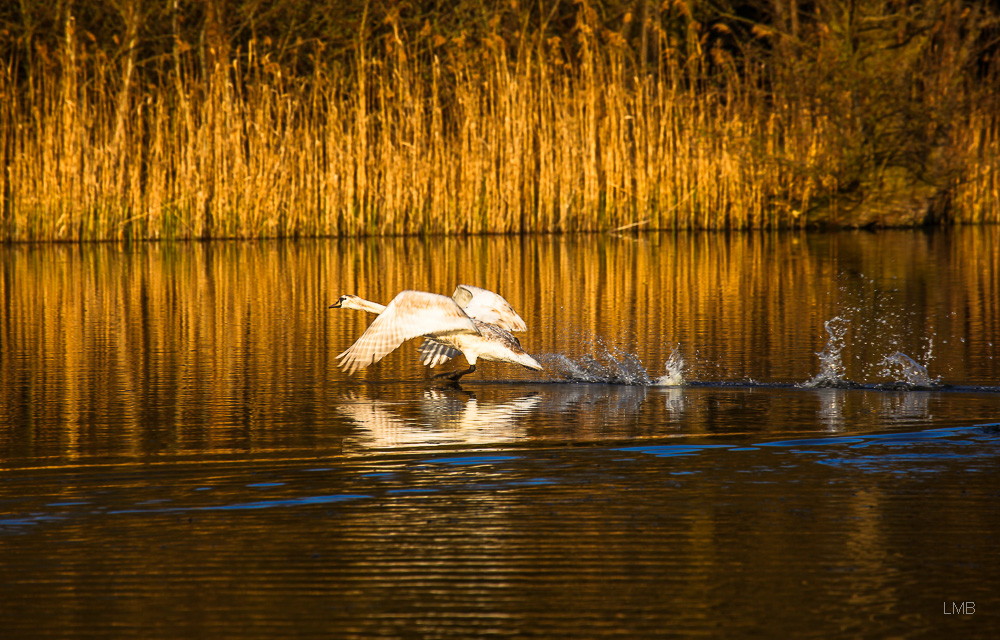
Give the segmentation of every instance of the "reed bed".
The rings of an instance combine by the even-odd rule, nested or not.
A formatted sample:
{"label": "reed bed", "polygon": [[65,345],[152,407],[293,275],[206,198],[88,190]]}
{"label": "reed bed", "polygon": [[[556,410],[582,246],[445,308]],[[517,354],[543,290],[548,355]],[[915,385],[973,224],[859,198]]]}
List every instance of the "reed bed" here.
{"label": "reed bed", "polygon": [[[135,74],[133,56],[108,57],[81,41],[68,22],[60,48],[38,56],[29,81],[16,76],[13,64],[0,69],[0,237],[7,241],[60,240],[571,232],[621,229],[770,228],[853,222],[829,212],[840,190],[836,171],[842,140],[828,116],[804,103],[784,103],[762,93],[763,79],[744,72],[721,82],[664,49],[651,72],[638,76],[626,45],[582,28],[579,60],[571,65],[552,43],[539,38],[515,48],[496,35],[477,46],[401,35],[374,55],[359,45],[349,65],[315,64],[311,77],[298,76],[255,39],[202,73],[184,64],[166,64],[156,73]],[[1000,222],[1000,109],[995,91],[963,112],[945,151],[960,169],[949,177],[949,221]],[[910,224],[918,218],[880,222]]]}

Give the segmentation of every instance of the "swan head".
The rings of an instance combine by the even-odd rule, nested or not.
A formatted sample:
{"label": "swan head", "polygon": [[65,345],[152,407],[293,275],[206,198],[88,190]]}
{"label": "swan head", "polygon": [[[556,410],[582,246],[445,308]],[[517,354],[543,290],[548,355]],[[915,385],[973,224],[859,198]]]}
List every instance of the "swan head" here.
{"label": "swan head", "polygon": [[372,302],[366,300],[355,295],[349,294],[345,294],[340,296],[336,302],[332,304],[329,308],[339,308],[359,310],[371,313],[378,314],[385,310],[385,306]]}
{"label": "swan head", "polygon": [[340,308],[361,310],[365,310],[366,308],[362,303],[362,299],[355,295],[345,294],[339,297],[337,301],[332,304],[329,308]]}

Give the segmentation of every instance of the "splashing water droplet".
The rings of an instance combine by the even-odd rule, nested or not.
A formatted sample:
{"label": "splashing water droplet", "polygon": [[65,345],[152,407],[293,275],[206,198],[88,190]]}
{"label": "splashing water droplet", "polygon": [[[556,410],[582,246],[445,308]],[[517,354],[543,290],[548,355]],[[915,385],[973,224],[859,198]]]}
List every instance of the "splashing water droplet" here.
{"label": "splashing water droplet", "polygon": [[850,323],[842,317],[838,316],[825,322],[824,327],[829,337],[823,351],[816,354],[820,361],[820,367],[818,373],[812,378],[800,385],[805,388],[843,388],[851,385],[845,379],[845,369],[842,358],[842,353],[845,346],[845,337]]}
{"label": "splashing water droplet", "polygon": [[881,375],[892,378],[898,383],[911,388],[926,388],[939,386],[940,378],[932,379],[929,375],[926,367],[917,362],[907,355],[897,351],[883,359],[879,364],[882,368]]}
{"label": "splashing water droplet", "polygon": [[594,341],[595,353],[581,356],[574,359],[562,354],[546,354],[539,357],[552,372],[571,382],[579,382],[644,386],[662,385],[667,386],[676,386],[684,384],[683,374],[684,360],[680,353],[679,346],[675,347],[665,363],[665,374],[654,381],[650,377],[642,363],[635,354],[614,347],[608,348],[599,340]]}
{"label": "splashing water droplet", "polygon": [[684,384],[684,380],[683,373],[685,362],[678,345],[674,347],[664,366],[665,371],[664,375],[656,379],[652,384],[658,386],[679,386]]}
{"label": "splashing water droplet", "polygon": [[582,382],[631,385],[649,385],[650,380],[642,364],[634,354],[621,352],[616,350],[604,350],[595,357],[591,355],[585,355],[575,360],[562,354],[549,354],[541,357],[542,361],[558,375],[572,382]]}

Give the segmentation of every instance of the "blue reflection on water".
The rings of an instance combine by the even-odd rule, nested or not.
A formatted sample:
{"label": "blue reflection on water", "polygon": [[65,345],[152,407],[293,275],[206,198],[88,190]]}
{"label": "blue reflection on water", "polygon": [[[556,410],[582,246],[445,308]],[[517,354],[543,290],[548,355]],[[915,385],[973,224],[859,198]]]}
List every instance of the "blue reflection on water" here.
{"label": "blue reflection on water", "polygon": [[108,511],[107,514],[152,513],[169,513],[193,511],[218,511],[264,509],[278,507],[289,507],[320,504],[326,504],[373,497],[363,494],[339,494],[335,495],[307,496],[303,497],[252,502],[223,505],[215,505],[195,507],[182,507],[159,509],[129,509]]}
{"label": "blue reflection on water", "polygon": [[820,438],[798,439],[767,442],[755,443],[756,447],[789,447],[812,446],[822,446],[852,444],[865,442],[864,438],[856,437],[830,437],[828,438]]}
{"label": "blue reflection on water", "polygon": [[[387,496],[404,499],[434,494],[483,493],[558,484],[570,486],[600,481],[600,475],[610,473],[616,477],[645,456],[664,459],[665,472],[678,478],[706,472],[702,460],[720,464],[720,469],[735,466],[736,472],[752,474],[744,481],[753,483],[755,474],[816,464],[850,473],[880,473],[895,476],[949,471],[958,462],[964,471],[983,472],[994,469],[1000,447],[1000,422],[966,427],[939,428],[913,432],[819,437],[730,444],[651,444],[565,452],[559,449],[518,450],[518,455],[469,455],[442,457],[414,457],[406,461],[392,460],[392,471],[380,471],[376,463],[369,463],[365,472],[347,474],[369,484],[370,492],[330,494],[316,492],[316,487],[298,487],[299,496],[208,505],[183,505],[170,498],[155,498],[132,502],[129,508],[110,509],[88,499],[66,500],[45,503],[46,509],[0,519],[0,527],[13,530],[70,516],[75,512],[94,514],[154,514],[196,512],[220,512],[302,507],[378,499]],[[276,480],[242,484],[247,489],[264,490],[290,486],[287,482]],[[194,484],[193,490],[199,492],[213,491],[216,487]],[[329,482],[337,482],[341,476],[335,474]],[[705,452],[715,452],[712,456],[702,457]]]}
{"label": "blue reflection on water", "polygon": [[[619,448],[614,450],[640,453],[660,457],[692,457],[711,449],[724,450],[728,453],[767,451],[811,456],[805,460],[837,468],[862,471],[899,474],[944,471],[942,463],[959,460],[968,461],[970,470],[977,470],[977,463],[990,464],[997,458],[996,444],[1000,443],[996,436],[1000,430],[999,424],[984,424],[971,427],[938,428],[915,432],[791,439],[755,443],[751,446],[731,446],[719,444],[693,445],[651,445]],[[873,453],[863,454],[855,453],[859,449],[874,449]],[[886,453],[876,453],[880,446]]]}
{"label": "blue reflection on water", "polygon": [[520,459],[520,456],[501,456],[472,456],[460,457],[438,458],[428,459],[423,462],[428,463],[456,465],[471,465],[490,464],[498,462],[503,462]]}
{"label": "blue reflection on water", "polygon": [[[962,427],[931,429],[917,432],[877,434],[857,436],[835,436],[823,438],[796,439],[756,443],[755,446],[784,447],[818,446],[833,445],[851,445],[851,448],[859,448],[874,445],[895,445],[919,443],[949,438],[963,438],[982,436],[988,434],[988,429],[996,425],[979,425],[972,427]],[[951,442],[959,442],[957,439]]]}
{"label": "blue reflection on water", "polygon": [[660,457],[687,456],[697,454],[705,450],[712,449],[732,449],[728,445],[712,444],[704,445],[652,445],[628,447],[613,449],[616,451],[626,451],[643,453]]}
{"label": "blue reflection on water", "polygon": [[833,457],[816,461],[819,463],[834,467],[860,470],[868,472],[886,472],[899,474],[928,473],[940,472],[947,469],[937,463],[948,460],[960,460],[969,461],[973,458],[994,458],[994,456],[985,454],[977,456],[951,453],[910,453],[904,454],[871,455],[852,457]]}

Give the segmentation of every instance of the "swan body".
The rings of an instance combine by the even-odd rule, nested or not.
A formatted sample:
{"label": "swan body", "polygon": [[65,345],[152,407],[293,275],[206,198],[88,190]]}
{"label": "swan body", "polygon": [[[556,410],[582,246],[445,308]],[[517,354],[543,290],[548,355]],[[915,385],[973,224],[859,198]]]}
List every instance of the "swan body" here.
{"label": "swan body", "polygon": [[[492,291],[471,285],[459,284],[451,296],[467,314],[476,321],[498,327],[508,332],[522,332],[527,330],[526,323],[503,297]],[[448,346],[427,337],[419,348],[422,363],[432,368],[453,359],[461,353],[460,349]],[[496,339],[508,342],[512,339],[516,344],[516,348],[520,349],[519,341],[509,334],[497,335]]]}
{"label": "swan body", "polygon": [[[437,294],[409,290],[401,292],[386,306],[351,295],[343,295],[330,307],[357,309],[378,315],[361,337],[338,357],[341,367],[350,374],[377,362],[408,339],[424,336],[426,340],[420,349],[422,363],[434,367],[462,353],[470,365],[467,370],[438,375],[455,380],[475,371],[477,359],[514,363],[539,371],[543,367],[523,350],[519,342],[504,326],[526,328],[524,322],[503,298],[493,292],[461,284],[455,294],[462,292],[461,301]],[[472,317],[461,306],[463,301],[474,313],[504,324],[495,324]]]}

